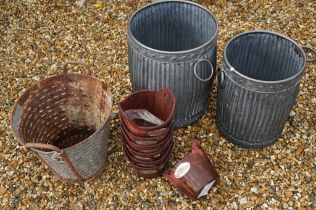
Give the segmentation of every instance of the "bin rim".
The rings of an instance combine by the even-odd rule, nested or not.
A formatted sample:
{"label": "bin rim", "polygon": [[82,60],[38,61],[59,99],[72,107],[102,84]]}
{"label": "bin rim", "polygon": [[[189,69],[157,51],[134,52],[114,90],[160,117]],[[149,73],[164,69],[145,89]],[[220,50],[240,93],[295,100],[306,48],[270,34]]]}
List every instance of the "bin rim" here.
{"label": "bin rim", "polygon": [[[218,32],[218,22],[216,16],[206,8],[199,4],[193,2],[181,0],[168,0],[164,1],[161,1],[148,4],[142,7],[135,11],[129,19],[128,22],[128,33],[127,35],[131,37],[134,41],[135,42],[142,47],[157,53],[170,54],[170,55],[179,54],[183,54],[188,53],[199,50],[203,48],[208,45],[210,45],[213,40],[217,38]],[[130,26],[132,20],[138,13],[147,8],[155,5],[169,3],[173,3],[171,2],[180,3],[184,3],[199,7],[200,8],[207,12],[213,19],[216,27],[216,29],[213,35],[203,44],[193,48],[187,50],[175,51],[167,51],[155,49],[146,45],[142,43],[137,39],[136,38],[131,31]]]}
{"label": "bin rim", "polygon": [[[223,55],[223,60],[225,63],[229,68],[231,72],[233,72],[239,76],[251,81],[256,82],[268,84],[277,84],[285,82],[290,81],[300,76],[304,70],[305,69],[307,60],[305,52],[302,47],[302,46],[292,39],[284,35],[274,31],[262,30],[250,30],[252,31],[248,31],[238,34],[230,39],[227,43],[224,48]],[[228,46],[236,39],[243,36],[250,34],[259,34],[257,33],[266,34],[275,35],[287,40],[288,41],[295,45],[301,52],[304,60],[304,62],[301,68],[297,73],[292,76],[285,79],[272,81],[255,79],[246,75],[241,73],[232,66],[229,62],[226,54]]]}

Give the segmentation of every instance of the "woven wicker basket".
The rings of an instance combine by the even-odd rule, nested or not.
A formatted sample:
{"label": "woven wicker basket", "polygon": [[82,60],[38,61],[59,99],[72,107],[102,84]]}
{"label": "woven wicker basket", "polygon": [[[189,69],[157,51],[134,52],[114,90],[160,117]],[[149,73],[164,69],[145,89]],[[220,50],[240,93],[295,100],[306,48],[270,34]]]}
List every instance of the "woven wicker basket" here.
{"label": "woven wicker basket", "polygon": [[55,174],[63,180],[76,181],[82,182],[92,178],[105,167],[107,148],[108,121],[112,108],[112,95],[105,84],[93,76],[81,74],[68,74],[66,68],[68,64],[79,64],[88,67],[85,63],[73,61],[69,61],[64,64],[63,68],[64,74],[56,76],[43,80],[27,89],[19,98],[12,109],[11,120],[11,126],[19,142],[27,148],[31,150],[51,168]]}

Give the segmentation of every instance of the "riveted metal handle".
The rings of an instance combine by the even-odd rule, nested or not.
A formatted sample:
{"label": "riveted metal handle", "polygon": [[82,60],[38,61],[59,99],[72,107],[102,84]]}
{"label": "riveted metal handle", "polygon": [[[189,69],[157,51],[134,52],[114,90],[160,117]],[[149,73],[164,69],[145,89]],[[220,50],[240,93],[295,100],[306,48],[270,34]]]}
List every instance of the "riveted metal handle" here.
{"label": "riveted metal handle", "polygon": [[219,88],[222,88],[223,86],[224,81],[225,77],[225,72],[223,70],[219,70],[217,73],[216,78],[216,82]]}
{"label": "riveted metal handle", "polygon": [[88,75],[92,75],[92,73],[90,69],[89,70],[89,65],[87,63],[80,61],[76,61],[70,60],[68,61],[67,61],[63,64],[62,69],[64,74],[67,74],[68,73],[67,66],[70,64],[80,65],[84,66],[86,70]]}
{"label": "riveted metal handle", "polygon": [[310,59],[307,58],[307,62],[315,62],[316,60],[316,50],[310,47],[306,46],[302,46],[302,48],[305,52],[305,54],[310,53],[312,54],[312,58]]}
{"label": "riveted metal handle", "polygon": [[[213,67],[210,61],[203,58],[200,59],[195,63],[194,68],[194,74],[197,79],[204,82],[209,81],[212,77],[214,72]],[[198,68],[196,68],[199,63],[203,61],[206,62],[207,62],[211,68],[211,74],[208,78],[204,79],[200,78],[197,74],[196,69]]]}

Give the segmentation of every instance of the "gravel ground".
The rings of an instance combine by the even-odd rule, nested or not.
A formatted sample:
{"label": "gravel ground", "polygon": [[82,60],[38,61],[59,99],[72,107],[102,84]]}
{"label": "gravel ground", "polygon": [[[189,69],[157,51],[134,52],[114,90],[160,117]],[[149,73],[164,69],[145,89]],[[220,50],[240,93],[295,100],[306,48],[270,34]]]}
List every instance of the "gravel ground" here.
{"label": "gravel ground", "polygon": [[[189,208],[232,209],[245,208],[264,209],[269,207],[279,209],[316,208],[316,146],[316,66],[311,64],[307,65],[302,81],[297,103],[292,111],[283,133],[278,142],[270,147],[258,150],[249,150],[241,149],[229,143],[219,135],[215,125],[215,101],[216,91],[212,93],[207,113],[195,125],[175,131],[176,148],[168,167],[172,166],[189,151],[191,141],[196,138],[200,140],[205,151],[213,160],[221,176],[221,183],[210,191],[209,195],[195,202],[188,199],[163,178],[144,180],[136,176],[130,164],[123,155],[121,137],[118,118],[111,122],[110,147],[115,146],[109,155],[107,169],[97,178],[85,184],[73,184],[60,182],[45,165],[16,142],[9,126],[8,113],[21,91],[39,80],[60,73],[60,67],[66,59],[83,60],[90,64],[95,75],[109,85],[114,95],[115,106],[113,111],[118,112],[117,103],[129,94],[131,89],[127,64],[127,40],[126,35],[128,18],[134,10],[149,2],[132,0],[112,0],[100,2],[88,0],[82,8],[73,1],[57,0],[53,1],[17,0],[0,0],[0,120],[0,203],[3,209],[83,209],[119,208],[128,207],[138,208],[165,207],[175,209]],[[218,64],[222,56],[222,49],[228,39],[241,32],[253,29],[264,29],[277,31],[291,37],[300,44],[316,47],[316,10],[315,1],[263,1],[243,0],[239,1],[207,0],[198,2],[206,7],[216,15],[219,21]],[[80,71],[73,67],[72,71]]]}

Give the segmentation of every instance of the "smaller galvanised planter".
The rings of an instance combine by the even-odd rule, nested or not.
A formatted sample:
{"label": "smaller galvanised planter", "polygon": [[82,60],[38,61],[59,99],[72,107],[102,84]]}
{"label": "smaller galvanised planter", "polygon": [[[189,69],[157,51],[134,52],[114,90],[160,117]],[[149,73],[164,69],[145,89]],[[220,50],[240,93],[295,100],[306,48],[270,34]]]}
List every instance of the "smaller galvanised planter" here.
{"label": "smaller galvanised planter", "polygon": [[[172,122],[174,118],[175,102],[175,97],[169,89],[165,88],[157,91],[143,90],[133,93],[130,95],[123,101],[119,103],[119,107],[121,119],[121,123],[125,123],[124,124],[130,132],[137,136],[143,137],[147,137],[160,136],[168,133]],[[147,110],[158,118],[164,122],[160,125],[146,126],[141,126],[134,121],[130,119],[126,113],[124,113],[128,110]]]}
{"label": "smaller galvanised planter", "polygon": [[[299,89],[300,83],[307,61],[311,62],[316,60],[316,50],[308,47],[302,47],[291,39],[278,33],[267,31],[250,31],[238,35],[232,38],[225,46],[221,70],[218,75],[218,85],[216,123],[221,134],[229,141],[241,147],[250,148],[260,148],[268,146],[277,141],[282,132],[291,110],[295,103]],[[305,51],[309,51],[314,55],[314,59],[307,60]]]}
{"label": "smaller galvanised planter", "polygon": [[219,176],[214,167],[204,152],[200,147],[199,141],[192,141],[192,152],[179,161],[173,169],[169,172],[164,173],[164,177],[168,179],[175,186],[188,196],[193,199],[197,199],[207,194],[212,187],[219,182]]}

